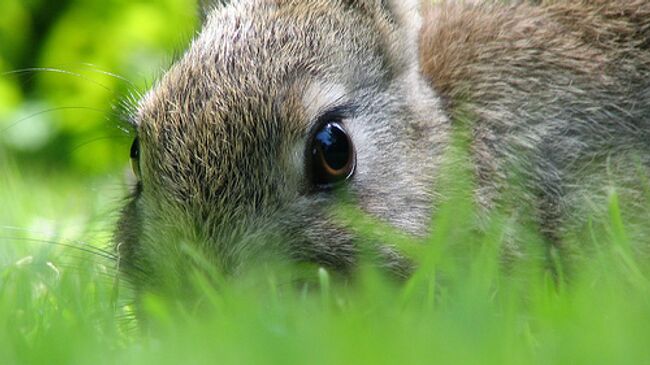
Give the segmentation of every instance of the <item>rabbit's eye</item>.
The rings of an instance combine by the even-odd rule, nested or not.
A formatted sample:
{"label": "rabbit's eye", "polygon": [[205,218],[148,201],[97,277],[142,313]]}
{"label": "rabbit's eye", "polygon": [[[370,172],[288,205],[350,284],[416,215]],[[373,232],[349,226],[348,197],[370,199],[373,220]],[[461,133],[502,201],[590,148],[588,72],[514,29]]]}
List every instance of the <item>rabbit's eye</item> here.
{"label": "rabbit's eye", "polygon": [[140,144],[139,139],[137,136],[134,140],[130,150],[130,156],[132,169],[136,177],[139,179],[141,178],[140,165]]}
{"label": "rabbit's eye", "polygon": [[310,152],[311,156],[311,170],[313,182],[315,186],[321,189],[325,189],[333,187],[337,183],[342,182],[350,178],[354,173],[356,162],[355,151],[351,140],[348,134],[341,124],[337,122],[328,122],[318,129],[313,138]]}

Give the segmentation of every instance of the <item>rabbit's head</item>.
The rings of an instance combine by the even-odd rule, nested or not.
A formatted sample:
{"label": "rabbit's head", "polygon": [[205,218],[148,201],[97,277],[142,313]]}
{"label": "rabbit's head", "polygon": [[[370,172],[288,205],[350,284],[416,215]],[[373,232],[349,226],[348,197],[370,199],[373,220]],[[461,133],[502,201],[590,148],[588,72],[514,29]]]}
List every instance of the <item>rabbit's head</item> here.
{"label": "rabbit's head", "polygon": [[[141,275],[145,281],[156,281],[159,270],[181,278],[188,265],[178,258],[183,246],[199,250],[219,270],[229,274],[273,257],[320,265],[334,270],[349,271],[358,260],[359,247],[352,231],[331,212],[343,194],[367,216],[412,234],[423,234],[428,227],[434,198],[434,178],[447,140],[448,124],[436,96],[419,72],[417,42],[420,20],[417,1],[329,0],[300,1],[282,0],[242,0],[211,6],[202,30],[179,61],[140,102],[135,121],[138,136],[130,152],[138,182],[117,226],[116,239],[124,270]],[[385,258],[384,264],[399,270],[398,256],[386,244],[378,249]]]}

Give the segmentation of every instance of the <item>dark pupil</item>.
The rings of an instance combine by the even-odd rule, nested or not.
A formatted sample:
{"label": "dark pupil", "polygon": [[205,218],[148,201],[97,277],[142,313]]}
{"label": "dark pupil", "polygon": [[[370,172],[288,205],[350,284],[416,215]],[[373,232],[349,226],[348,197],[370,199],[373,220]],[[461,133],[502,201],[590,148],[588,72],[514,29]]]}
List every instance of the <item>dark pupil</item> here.
{"label": "dark pupil", "polygon": [[135,160],[139,159],[140,149],[139,138],[136,137],[131,147],[130,154],[130,158]]}
{"label": "dark pupil", "polygon": [[336,171],[345,168],[349,161],[350,157],[350,144],[346,134],[340,127],[334,124],[327,124],[315,137],[315,138],[321,149],[323,157],[329,168]]}

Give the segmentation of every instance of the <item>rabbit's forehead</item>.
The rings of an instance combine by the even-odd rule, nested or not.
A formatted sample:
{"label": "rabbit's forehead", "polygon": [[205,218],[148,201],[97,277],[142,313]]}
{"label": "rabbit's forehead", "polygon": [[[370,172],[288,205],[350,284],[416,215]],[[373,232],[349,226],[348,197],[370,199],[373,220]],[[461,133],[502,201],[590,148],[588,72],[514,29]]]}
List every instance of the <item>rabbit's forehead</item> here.
{"label": "rabbit's forehead", "polygon": [[[246,17],[231,19],[217,27],[207,27],[195,41],[185,55],[168,71],[155,88],[142,99],[137,117],[144,142],[163,136],[175,135],[174,139],[193,138],[199,133],[207,138],[225,138],[232,142],[240,138],[272,137],[270,133],[290,140],[304,135],[309,124],[325,103],[342,96],[346,90],[353,90],[366,81],[362,78],[377,78],[382,72],[381,50],[363,44],[363,40],[343,39],[352,36],[343,30],[328,32],[312,32],[310,27],[319,22],[310,16],[303,20],[304,26],[295,24],[288,15],[278,16],[275,22],[252,21]],[[360,52],[353,52],[350,47],[357,47]]]}
{"label": "rabbit's forehead", "polygon": [[327,107],[345,96],[344,87],[333,83],[320,82],[318,77],[303,76],[299,79],[288,79],[283,71],[269,72],[270,76],[244,75],[236,78],[232,75],[220,75],[208,76],[208,71],[186,67],[180,64],[168,73],[160,84],[141,101],[137,118],[140,133],[146,145],[165,141],[190,144],[208,143],[216,149],[220,146],[215,142],[242,143],[263,140],[267,142],[287,142],[304,137],[314,119]]}
{"label": "rabbit's forehead", "polygon": [[[329,86],[325,88],[314,87],[314,82],[322,79],[334,85],[339,80],[348,90],[359,87],[350,83],[370,83],[363,77],[376,78],[386,63],[382,47],[373,34],[370,19],[323,2],[276,1],[256,2],[238,2],[232,5],[243,9],[226,8],[212,14],[204,28],[185,54],[142,101],[138,119],[144,128],[159,129],[164,122],[177,123],[182,119],[189,126],[205,123],[245,123],[250,119],[269,120],[288,110],[296,114],[295,101],[313,98],[320,99],[320,95],[341,93]],[[315,114],[313,103],[303,103],[299,106],[309,104],[306,113]],[[368,32],[359,32],[362,27],[368,27]]]}

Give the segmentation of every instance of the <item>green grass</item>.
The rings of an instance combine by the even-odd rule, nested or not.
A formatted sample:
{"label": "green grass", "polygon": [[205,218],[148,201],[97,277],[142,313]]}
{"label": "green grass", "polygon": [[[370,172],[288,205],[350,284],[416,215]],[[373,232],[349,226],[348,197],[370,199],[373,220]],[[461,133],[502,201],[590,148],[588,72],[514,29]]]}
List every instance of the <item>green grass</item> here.
{"label": "green grass", "polygon": [[[359,235],[382,235],[398,242],[421,263],[417,272],[406,283],[397,283],[366,264],[352,281],[342,282],[323,270],[310,270],[312,285],[291,285],[291,273],[270,269],[221,283],[217,290],[198,274],[194,282],[203,295],[199,305],[189,307],[180,299],[149,294],[143,297],[139,308],[146,323],[136,324],[133,295],[126,282],[115,277],[115,263],[79,249],[107,246],[122,189],[119,177],[92,180],[53,175],[46,176],[5,161],[0,179],[0,339],[0,364],[189,364],[194,363],[273,364],[406,364],[413,363],[436,364],[650,364],[650,288],[647,264],[635,254],[633,238],[649,229],[627,227],[616,193],[609,195],[608,220],[579,237],[597,242],[572,270],[571,280],[558,286],[533,252],[505,273],[499,262],[499,249],[509,228],[507,221],[495,218],[483,232],[472,229],[473,205],[462,191],[450,200],[431,223],[435,229],[422,247],[404,236],[366,220],[350,207],[339,209],[343,218],[353,221]],[[73,247],[60,246],[55,243],[70,243]]]}

